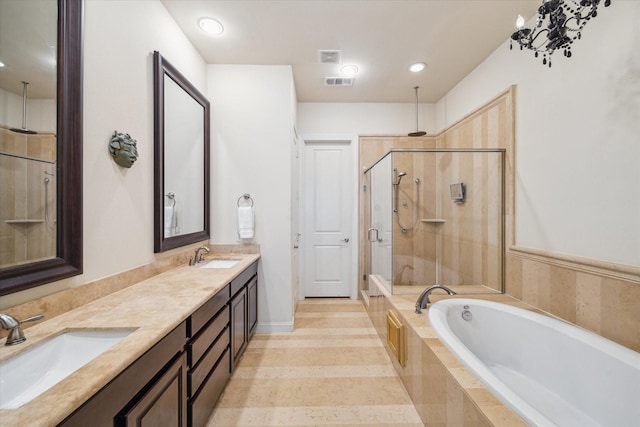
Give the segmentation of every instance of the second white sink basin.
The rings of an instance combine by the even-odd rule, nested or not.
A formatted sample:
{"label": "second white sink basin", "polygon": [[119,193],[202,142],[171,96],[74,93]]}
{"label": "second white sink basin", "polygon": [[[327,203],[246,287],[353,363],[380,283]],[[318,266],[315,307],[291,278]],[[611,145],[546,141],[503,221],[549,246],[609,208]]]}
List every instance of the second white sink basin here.
{"label": "second white sink basin", "polygon": [[16,409],[27,403],[47,390],[116,344],[131,333],[133,329],[125,330],[76,330],[63,333],[30,348],[0,363],[0,409]]}
{"label": "second white sink basin", "polygon": [[230,268],[234,266],[239,262],[242,260],[240,259],[215,259],[208,262],[201,267],[201,268],[205,268],[220,269]]}

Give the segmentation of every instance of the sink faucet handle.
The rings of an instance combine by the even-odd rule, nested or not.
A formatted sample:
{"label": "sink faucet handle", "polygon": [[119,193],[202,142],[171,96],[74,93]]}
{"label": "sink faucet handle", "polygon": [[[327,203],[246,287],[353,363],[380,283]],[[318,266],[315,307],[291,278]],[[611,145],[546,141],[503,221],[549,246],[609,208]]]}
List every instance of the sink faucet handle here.
{"label": "sink faucet handle", "polygon": [[45,317],[43,314],[39,314],[27,318],[23,320],[19,321],[19,324],[23,324],[23,323],[35,321],[43,319]]}

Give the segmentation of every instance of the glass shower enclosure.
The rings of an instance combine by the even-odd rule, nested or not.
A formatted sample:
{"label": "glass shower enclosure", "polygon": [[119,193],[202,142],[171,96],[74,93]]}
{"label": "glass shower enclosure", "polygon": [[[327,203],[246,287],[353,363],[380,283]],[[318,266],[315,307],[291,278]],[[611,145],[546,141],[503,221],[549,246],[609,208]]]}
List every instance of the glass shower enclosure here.
{"label": "glass shower enclosure", "polygon": [[464,294],[485,293],[501,293],[504,289],[504,244],[505,224],[504,199],[505,190],[504,173],[505,151],[501,149],[392,149],[364,173],[369,202],[365,209],[366,238],[365,255],[365,270],[393,294],[418,294],[427,287],[436,284],[447,286],[456,292]]}

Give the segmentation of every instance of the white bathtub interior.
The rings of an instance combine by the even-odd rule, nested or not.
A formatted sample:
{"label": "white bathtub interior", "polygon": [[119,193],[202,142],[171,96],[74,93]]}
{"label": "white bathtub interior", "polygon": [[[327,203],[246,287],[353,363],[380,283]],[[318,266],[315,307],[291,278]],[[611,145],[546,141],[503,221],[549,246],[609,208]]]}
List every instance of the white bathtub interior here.
{"label": "white bathtub interior", "polygon": [[[452,298],[435,303],[429,310],[429,319],[439,338],[498,398],[533,426],[637,426],[640,419],[640,354],[578,327],[554,318],[504,304],[475,299]],[[471,313],[471,320],[464,320],[462,314],[465,310]]]}

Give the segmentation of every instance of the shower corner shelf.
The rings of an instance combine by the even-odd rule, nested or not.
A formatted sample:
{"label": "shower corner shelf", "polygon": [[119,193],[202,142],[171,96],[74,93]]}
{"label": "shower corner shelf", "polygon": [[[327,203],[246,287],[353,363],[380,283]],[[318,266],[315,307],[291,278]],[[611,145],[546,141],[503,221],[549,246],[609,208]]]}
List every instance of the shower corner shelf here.
{"label": "shower corner shelf", "polygon": [[421,219],[421,222],[426,223],[440,224],[444,224],[446,221],[445,219],[431,218],[427,218],[425,219]]}
{"label": "shower corner shelf", "polygon": [[22,224],[26,225],[31,224],[44,223],[44,220],[40,219],[13,219],[9,220],[5,220],[5,223],[10,224]]}

